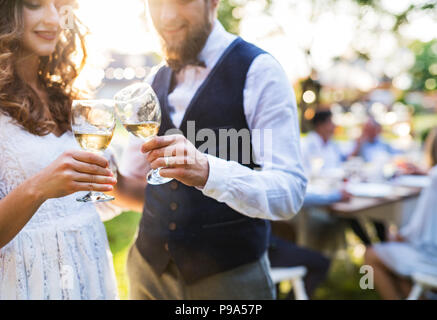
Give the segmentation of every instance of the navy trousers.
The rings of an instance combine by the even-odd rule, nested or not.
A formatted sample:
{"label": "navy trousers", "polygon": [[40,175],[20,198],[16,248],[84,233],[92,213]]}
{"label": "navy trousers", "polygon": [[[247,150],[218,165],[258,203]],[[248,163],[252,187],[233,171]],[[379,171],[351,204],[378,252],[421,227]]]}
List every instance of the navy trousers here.
{"label": "navy trousers", "polygon": [[[305,266],[307,269],[307,274],[304,280],[306,290],[309,297],[311,297],[315,290],[326,277],[330,266],[330,260],[318,252],[302,247],[296,245],[289,241],[287,241],[276,236],[272,235],[270,239],[270,244],[268,252],[271,267],[284,267]],[[287,299],[294,297],[292,291],[287,297]]]}

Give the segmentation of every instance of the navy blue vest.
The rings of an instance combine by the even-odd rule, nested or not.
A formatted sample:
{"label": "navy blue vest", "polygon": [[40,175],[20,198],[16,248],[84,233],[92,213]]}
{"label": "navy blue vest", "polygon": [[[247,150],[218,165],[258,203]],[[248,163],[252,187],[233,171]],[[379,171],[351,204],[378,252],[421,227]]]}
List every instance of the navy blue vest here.
{"label": "navy blue vest", "polygon": [[[173,180],[172,182],[158,186],[147,186],[146,191],[146,202],[136,244],[140,252],[158,274],[162,274],[171,259],[175,262],[187,284],[217,273],[226,271],[247,263],[253,262],[260,258],[267,249],[270,230],[269,221],[250,218],[235,211],[225,204],[203,195],[201,191]],[[196,133],[203,128],[208,128],[217,132],[217,157],[219,148],[218,129],[248,129],[243,106],[243,94],[247,73],[254,59],[264,51],[238,37],[227,49],[202,85],[196,93],[187,109],[181,125],[179,129],[187,136],[187,121],[195,121]],[[159,135],[165,134],[167,130],[175,128],[169,115],[168,95],[171,87],[172,70],[164,66],[158,72],[152,85],[159,99],[162,110],[162,120]],[[238,161],[242,163],[242,147],[240,138]],[[257,165],[252,161],[247,166],[253,169]],[[205,141],[195,142],[197,149]]]}

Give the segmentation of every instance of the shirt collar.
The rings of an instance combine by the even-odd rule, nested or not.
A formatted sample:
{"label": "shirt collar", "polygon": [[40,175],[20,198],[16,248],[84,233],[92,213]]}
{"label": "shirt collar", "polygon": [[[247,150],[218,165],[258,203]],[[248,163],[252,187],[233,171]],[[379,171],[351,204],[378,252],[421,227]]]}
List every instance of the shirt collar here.
{"label": "shirt collar", "polygon": [[227,32],[219,21],[216,19],[214,22],[213,28],[206,42],[204,47],[201,51],[199,55],[199,60],[203,61],[208,69],[212,69],[227,48],[227,47],[238,37],[234,35]]}
{"label": "shirt collar", "polygon": [[312,131],[308,134],[311,134],[312,138],[318,145],[322,147],[326,147],[331,144],[331,140],[328,140],[325,144],[325,142],[321,136],[315,131]]}

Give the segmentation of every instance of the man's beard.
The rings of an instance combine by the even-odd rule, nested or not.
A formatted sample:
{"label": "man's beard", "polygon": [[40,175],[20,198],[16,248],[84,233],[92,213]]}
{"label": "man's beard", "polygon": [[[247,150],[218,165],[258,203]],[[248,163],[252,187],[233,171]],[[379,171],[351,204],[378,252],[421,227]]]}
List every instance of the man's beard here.
{"label": "man's beard", "polygon": [[162,36],[160,38],[165,60],[170,68],[175,72],[179,71],[187,65],[201,65],[201,61],[198,61],[198,56],[205,44],[212,29],[212,24],[208,18],[208,11],[206,10],[203,23],[199,26],[195,26],[192,30],[188,29],[186,37],[181,45],[173,46],[169,45]]}

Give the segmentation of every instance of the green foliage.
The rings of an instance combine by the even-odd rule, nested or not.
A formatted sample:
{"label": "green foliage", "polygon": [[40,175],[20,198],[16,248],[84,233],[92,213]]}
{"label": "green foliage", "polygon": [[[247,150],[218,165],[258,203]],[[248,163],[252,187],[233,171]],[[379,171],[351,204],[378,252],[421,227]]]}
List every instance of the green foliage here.
{"label": "green foliage", "polygon": [[104,223],[106,230],[109,243],[113,258],[114,267],[117,281],[119,298],[123,300],[128,299],[128,280],[126,270],[126,263],[129,250],[133,242],[138,225],[141,218],[141,213],[130,211],[129,212],[125,212],[111,220]]}
{"label": "green foliage", "polygon": [[[228,32],[238,35],[240,31],[239,26],[240,26],[241,18],[236,14],[237,10],[244,7],[248,1],[255,1],[253,0],[221,0],[218,11],[218,18]],[[263,0],[265,4],[265,10],[268,10],[272,4],[274,0]]]}
{"label": "green foliage", "polygon": [[366,5],[370,6],[374,5],[374,0],[354,0],[360,5]]}
{"label": "green foliage", "polygon": [[104,223],[106,228],[108,239],[110,245],[111,251],[115,254],[127,249],[131,244],[141,217],[140,213],[129,211],[130,212],[125,212],[111,220]]}
{"label": "green foliage", "polygon": [[[432,69],[437,68],[437,40],[434,40],[427,43],[424,43],[417,41],[412,44],[411,48],[415,55],[416,59],[414,66],[410,70],[410,74],[413,80],[411,90],[416,90],[431,91],[437,89],[437,75],[435,70]],[[434,84],[432,87],[432,82]]]}
{"label": "green foliage", "polygon": [[239,25],[241,20],[240,18],[236,18],[233,13],[235,9],[240,7],[243,6],[238,4],[234,1],[230,0],[222,0],[221,2],[220,0],[220,5],[218,11],[218,17],[219,21],[223,24],[224,28],[229,32],[235,34],[239,34]]}

